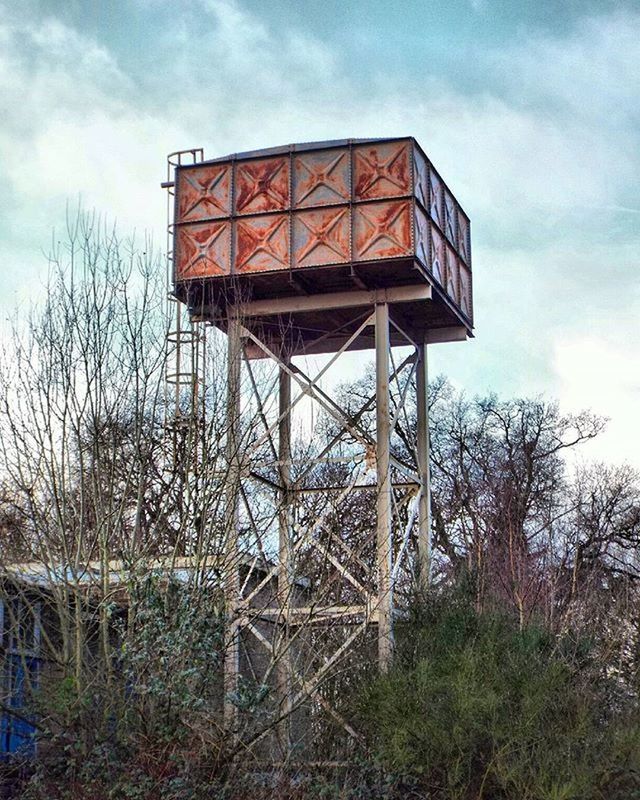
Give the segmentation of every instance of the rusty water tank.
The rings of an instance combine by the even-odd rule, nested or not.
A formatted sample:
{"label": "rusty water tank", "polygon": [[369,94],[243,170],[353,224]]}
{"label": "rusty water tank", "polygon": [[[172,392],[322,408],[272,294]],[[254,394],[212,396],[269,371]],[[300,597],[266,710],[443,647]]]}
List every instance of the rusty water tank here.
{"label": "rusty water tank", "polygon": [[[193,315],[223,327],[228,308],[253,303],[252,324],[271,327],[275,337],[285,338],[291,352],[326,352],[336,348],[355,327],[358,308],[369,298],[390,297],[394,302],[394,313],[409,335],[424,341],[460,340],[472,334],[473,318],[470,227],[469,219],[414,137],[386,139],[344,140],[290,145],[237,154],[177,167],[175,177],[173,277],[175,297],[188,304]],[[320,297],[345,297],[330,314]],[[371,347],[366,332],[349,345],[353,349]]]}

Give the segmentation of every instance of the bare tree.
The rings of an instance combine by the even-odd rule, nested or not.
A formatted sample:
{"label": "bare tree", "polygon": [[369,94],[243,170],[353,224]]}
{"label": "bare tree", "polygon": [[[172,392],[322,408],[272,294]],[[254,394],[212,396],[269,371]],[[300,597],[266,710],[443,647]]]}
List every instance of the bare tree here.
{"label": "bare tree", "polygon": [[[167,343],[168,322],[163,264],[147,242],[141,251],[133,241],[123,241],[95,215],[81,213],[69,219],[66,242],[57,245],[50,258],[46,300],[25,319],[15,320],[13,335],[0,360],[0,437],[3,460],[2,477],[3,572],[7,597],[14,595],[32,623],[38,618],[39,658],[46,660],[50,699],[62,686],[70,687],[69,702],[43,708],[43,678],[40,682],[41,724],[68,736],[75,729],[86,747],[109,728],[118,708],[127,697],[122,672],[123,641],[139,636],[133,580],[145,580],[161,562],[165,577],[173,573],[178,558],[189,555],[197,567],[220,552],[223,465],[220,459],[220,438],[214,381],[205,400],[210,406],[210,435],[205,438],[202,419],[190,414],[177,426],[168,425],[176,416],[166,397],[166,373],[171,353]],[[216,604],[195,567],[189,579],[201,592],[190,595],[194,609],[208,597],[207,616],[216,617]],[[11,618],[11,602],[6,603],[5,628],[19,630],[20,620]],[[174,655],[184,667],[190,656],[184,649]],[[177,404],[188,403],[188,398],[177,397]]]}

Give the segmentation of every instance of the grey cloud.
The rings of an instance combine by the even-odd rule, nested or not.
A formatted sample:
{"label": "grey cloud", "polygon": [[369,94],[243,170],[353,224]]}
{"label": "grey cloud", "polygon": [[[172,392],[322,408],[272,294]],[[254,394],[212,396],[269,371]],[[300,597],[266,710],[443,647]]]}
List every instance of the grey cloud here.
{"label": "grey cloud", "polygon": [[[474,264],[479,336],[474,343],[435,349],[434,365],[470,388],[516,391],[567,390],[559,371],[567,359],[554,356],[559,339],[576,342],[586,324],[596,333],[604,329],[618,302],[628,309],[618,321],[620,338],[634,336],[634,311],[640,313],[637,270],[632,269],[638,248],[637,220],[625,209],[636,209],[639,88],[633,74],[640,74],[640,15],[614,13],[578,22],[568,36],[538,36],[519,49],[486,50],[477,67],[487,73],[486,89],[472,92],[434,75],[421,76],[419,86],[385,72],[384,63],[364,75],[349,56],[307,30],[279,31],[238,3],[216,0],[167,4],[138,0],[154,35],[131,44],[143,51],[144,70],[105,43],[51,16],[32,15],[0,25],[0,93],[9,110],[0,137],[0,151],[7,190],[4,200],[14,216],[4,242],[5,262],[16,265],[48,242],[50,226],[64,215],[64,200],[81,192],[87,203],[119,219],[121,227],[149,228],[161,242],[165,207],[158,187],[166,151],[204,144],[207,156],[285,142],[353,136],[416,134],[472,217],[476,256]],[[25,286],[34,276],[16,271],[15,281]],[[25,56],[25,41],[34,43]]]}

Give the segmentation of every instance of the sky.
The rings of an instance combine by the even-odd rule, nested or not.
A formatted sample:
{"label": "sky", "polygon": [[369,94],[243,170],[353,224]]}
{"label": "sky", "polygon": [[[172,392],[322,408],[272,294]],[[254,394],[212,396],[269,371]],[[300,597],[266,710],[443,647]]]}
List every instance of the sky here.
{"label": "sky", "polygon": [[0,313],[24,310],[43,288],[47,267],[45,253],[64,226],[66,206],[79,203],[117,221],[121,234],[150,232],[159,248],[163,247],[166,210],[162,189],[167,152],[203,146],[206,157],[294,142],[341,138],[414,135],[471,217],[474,281],[475,339],[430,347],[430,373],[443,373],[466,392],[556,398],[566,412],[588,408],[611,419],[606,433],[584,451],[589,458],[640,465],[640,323],[640,2],[596,0],[247,0],[0,0]]}

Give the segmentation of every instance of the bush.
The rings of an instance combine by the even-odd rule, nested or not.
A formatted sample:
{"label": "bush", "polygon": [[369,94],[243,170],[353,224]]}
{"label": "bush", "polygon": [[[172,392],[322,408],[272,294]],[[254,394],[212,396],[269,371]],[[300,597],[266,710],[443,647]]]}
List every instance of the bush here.
{"label": "bush", "polygon": [[374,678],[359,698],[359,712],[375,757],[382,767],[399,778],[418,780],[424,797],[452,800],[574,800],[640,798],[640,734],[636,703],[623,714],[609,709],[605,699],[611,695],[606,676],[593,657],[589,641],[568,634],[558,637],[537,626],[518,628],[511,619],[499,614],[479,614],[460,592],[431,598],[415,608],[411,618],[399,630],[397,663],[387,675]]}

